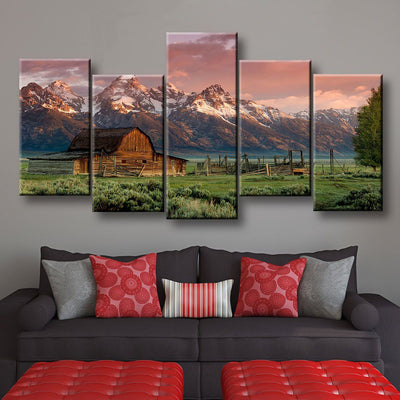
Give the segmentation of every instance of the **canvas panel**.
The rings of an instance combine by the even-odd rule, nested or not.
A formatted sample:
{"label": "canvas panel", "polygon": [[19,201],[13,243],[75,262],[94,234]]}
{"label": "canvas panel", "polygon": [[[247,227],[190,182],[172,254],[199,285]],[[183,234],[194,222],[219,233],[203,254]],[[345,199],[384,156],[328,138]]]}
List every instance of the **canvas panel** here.
{"label": "canvas panel", "polygon": [[314,211],[381,211],[383,207],[382,184],[382,75],[314,75],[313,172],[313,183]]}
{"label": "canvas panel", "polygon": [[90,103],[89,88],[90,60],[86,59],[20,59],[19,95],[20,105],[20,195],[89,195],[89,150],[75,151],[71,148],[71,144],[76,136],[82,131],[89,128],[89,108]]}
{"label": "canvas panel", "polygon": [[240,82],[240,112],[239,116],[240,134],[240,172],[241,196],[310,196],[310,75],[311,61],[245,61],[241,60],[239,76]]}
{"label": "canvas panel", "polygon": [[[163,75],[93,75],[93,102],[92,189],[93,211],[100,212],[160,212],[164,210],[163,167],[164,163],[163,144],[163,93]],[[85,132],[77,143],[77,147],[89,146],[89,132]]]}
{"label": "canvas panel", "polygon": [[167,87],[166,92],[168,115],[168,154],[170,158],[167,163],[167,189],[168,219],[237,219],[237,148],[236,81],[237,46],[237,33],[167,33]]}

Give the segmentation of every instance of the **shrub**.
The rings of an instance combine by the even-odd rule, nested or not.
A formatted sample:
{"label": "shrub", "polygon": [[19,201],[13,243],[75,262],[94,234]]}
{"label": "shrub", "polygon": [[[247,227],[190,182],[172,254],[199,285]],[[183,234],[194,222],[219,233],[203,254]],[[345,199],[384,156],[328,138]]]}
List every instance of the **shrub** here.
{"label": "shrub", "polygon": [[295,184],[297,185],[285,186],[277,190],[275,194],[277,195],[292,196],[303,196],[310,195],[310,187],[303,184]]}
{"label": "shrub", "polygon": [[383,203],[382,200],[382,195],[381,191],[375,190],[368,186],[369,187],[359,190],[352,190],[349,194],[345,196],[341,199],[336,202],[336,205],[344,207],[344,209],[354,210],[371,211],[377,211],[382,210]]}
{"label": "shrub", "polygon": [[163,211],[163,187],[162,182],[152,181],[144,181],[126,182],[110,181],[108,177],[103,179],[96,179],[93,191],[93,211]]}
{"label": "shrub", "polygon": [[71,177],[40,177],[42,180],[24,179],[20,179],[20,193],[24,195],[89,195],[89,182],[87,177],[69,176]]}
{"label": "shrub", "polygon": [[237,202],[236,195],[236,191],[230,191],[227,193],[220,195],[212,195],[210,191],[198,184],[197,184],[184,187],[173,188],[168,191],[168,209],[170,218],[194,219],[207,218],[236,218],[236,206]]}

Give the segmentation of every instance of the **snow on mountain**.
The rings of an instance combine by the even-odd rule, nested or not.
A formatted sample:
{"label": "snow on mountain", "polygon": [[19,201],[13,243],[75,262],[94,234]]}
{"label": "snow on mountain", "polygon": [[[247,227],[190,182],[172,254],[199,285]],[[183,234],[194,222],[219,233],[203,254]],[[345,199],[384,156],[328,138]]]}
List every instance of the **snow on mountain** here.
{"label": "snow on mountain", "polygon": [[67,150],[72,140],[81,129],[87,129],[89,123],[88,114],[84,112],[87,103],[83,97],[76,95],[64,82],[56,81],[44,88],[33,81],[20,89],[21,119],[20,129],[21,141],[21,149],[25,151],[46,151],[51,152]]}
{"label": "snow on mountain", "polygon": [[252,119],[257,122],[267,127],[270,127],[274,124],[278,124],[284,119],[290,119],[297,118],[289,114],[285,113],[278,109],[274,107],[266,106],[259,104],[254,101],[248,100],[241,100],[240,104],[240,108],[241,118],[245,118]]}
{"label": "snow on mountain", "polygon": [[80,96],[73,92],[69,85],[64,82],[60,80],[57,80],[48,85],[45,89],[52,93],[58,97],[66,104],[72,107],[76,111],[74,112],[79,112],[88,111],[88,105],[85,101],[84,97]]}
{"label": "snow on mountain", "polygon": [[334,108],[316,110],[314,113],[314,119],[319,122],[324,123],[348,126],[354,129],[358,126],[357,115],[359,108],[357,107],[353,107],[348,109],[332,109]]}
{"label": "snow on mountain", "polygon": [[[72,97],[75,96],[72,91],[69,100],[65,97],[64,99],[51,91],[48,87],[44,88],[33,82],[32,82],[20,89],[20,97],[21,107],[23,112],[43,109],[47,109],[57,111],[68,114],[74,114],[80,112],[84,101],[82,97],[78,96],[76,98]],[[64,92],[60,88],[59,94],[62,95]]]}
{"label": "snow on mountain", "polygon": [[111,112],[116,111],[121,114],[128,114],[142,112],[146,112],[161,115],[162,113],[163,96],[161,88],[153,88],[149,89],[140,83],[136,76],[132,75],[121,75],[115,79],[101,92],[95,96],[93,106],[96,123],[100,125],[106,125],[112,122]]}
{"label": "snow on mountain", "polygon": [[295,113],[290,113],[291,116],[295,118],[299,118],[309,120],[310,118],[310,112],[307,110],[303,110]]}

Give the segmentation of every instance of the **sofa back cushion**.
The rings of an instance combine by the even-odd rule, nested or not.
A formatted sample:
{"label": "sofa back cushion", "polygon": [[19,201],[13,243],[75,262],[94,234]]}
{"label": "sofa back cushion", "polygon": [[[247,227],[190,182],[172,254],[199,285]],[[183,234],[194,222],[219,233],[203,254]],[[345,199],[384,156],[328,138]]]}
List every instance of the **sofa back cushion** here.
{"label": "sofa back cushion", "polygon": [[[165,297],[162,281],[163,278],[184,282],[196,283],[197,279],[197,266],[199,247],[193,246],[181,250],[165,251],[157,253],[157,264],[156,268],[157,286],[158,295],[161,307],[164,305]],[[90,253],[73,253],[63,250],[54,249],[46,246],[41,247],[41,260],[68,261],[74,261],[86,259],[90,256]],[[47,276],[41,262],[40,271],[40,277],[39,294],[53,295],[51,287]],[[135,256],[103,256],[124,262],[128,262],[137,259],[143,255]]]}
{"label": "sofa back cushion", "polygon": [[347,289],[347,292],[357,292],[356,275],[356,263],[358,247],[352,246],[337,250],[327,250],[315,252],[303,252],[295,254],[273,254],[246,252],[231,252],[223,250],[213,249],[202,246],[199,252],[199,282],[216,282],[228,279],[234,279],[231,301],[233,310],[235,310],[238,299],[240,282],[241,262],[242,257],[254,258],[258,260],[277,265],[283,265],[297,258],[304,256],[309,256],[320,259],[324,261],[335,261],[354,256],[354,260]]}

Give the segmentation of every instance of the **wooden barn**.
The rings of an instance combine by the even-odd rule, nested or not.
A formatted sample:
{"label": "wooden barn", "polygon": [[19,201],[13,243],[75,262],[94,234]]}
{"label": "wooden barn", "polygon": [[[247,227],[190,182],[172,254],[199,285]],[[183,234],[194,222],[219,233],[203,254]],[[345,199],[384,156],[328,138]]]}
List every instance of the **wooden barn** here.
{"label": "wooden barn", "polygon": [[[163,172],[164,155],[156,151],[149,136],[138,128],[121,128],[119,129],[95,129],[92,168],[93,174],[99,176],[161,176]],[[34,173],[55,173],[56,169],[63,172],[57,173],[78,174],[84,174],[89,172],[90,130],[82,130],[73,140],[67,152],[49,154],[29,160],[28,171]],[[168,156],[167,165],[167,175],[186,175],[186,159]],[[46,170],[50,172],[39,172],[39,168],[42,171]]]}

